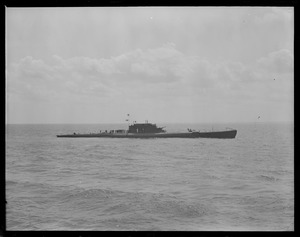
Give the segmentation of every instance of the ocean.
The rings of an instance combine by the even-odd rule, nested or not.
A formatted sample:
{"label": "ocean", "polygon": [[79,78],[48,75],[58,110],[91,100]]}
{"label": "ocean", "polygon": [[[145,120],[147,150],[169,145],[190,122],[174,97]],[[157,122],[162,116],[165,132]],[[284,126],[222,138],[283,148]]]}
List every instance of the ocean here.
{"label": "ocean", "polygon": [[206,124],[156,124],[160,126],[166,126],[167,131],[184,131],[188,128],[199,130],[217,130],[228,127],[238,129],[236,139],[174,138],[133,139],[123,138],[56,138],[57,134],[92,132],[114,129],[127,129],[127,124],[88,124],[6,125],[6,230],[59,230],[130,231],[284,231],[294,231],[294,123],[239,123],[214,125]]}

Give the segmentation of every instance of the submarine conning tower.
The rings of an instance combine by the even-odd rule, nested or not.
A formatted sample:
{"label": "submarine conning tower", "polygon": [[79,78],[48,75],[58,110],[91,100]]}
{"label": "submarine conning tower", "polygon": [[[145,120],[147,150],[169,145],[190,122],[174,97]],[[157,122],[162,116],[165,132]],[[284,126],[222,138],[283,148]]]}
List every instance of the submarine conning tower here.
{"label": "submarine conning tower", "polygon": [[160,133],[167,132],[162,128],[164,127],[157,127],[156,124],[146,123],[136,123],[129,126],[129,128],[128,133]]}

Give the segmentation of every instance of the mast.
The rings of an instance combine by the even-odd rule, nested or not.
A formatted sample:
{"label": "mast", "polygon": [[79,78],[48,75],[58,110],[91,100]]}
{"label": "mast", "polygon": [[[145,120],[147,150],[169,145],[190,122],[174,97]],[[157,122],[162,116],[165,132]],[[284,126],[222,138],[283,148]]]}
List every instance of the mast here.
{"label": "mast", "polygon": [[130,124],[130,114],[127,114],[127,119],[126,120],[128,123],[128,128]]}

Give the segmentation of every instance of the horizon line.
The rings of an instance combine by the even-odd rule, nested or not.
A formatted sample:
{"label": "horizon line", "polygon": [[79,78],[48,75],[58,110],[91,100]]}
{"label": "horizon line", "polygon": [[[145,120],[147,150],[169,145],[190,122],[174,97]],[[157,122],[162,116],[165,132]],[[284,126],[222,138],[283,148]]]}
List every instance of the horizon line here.
{"label": "horizon line", "polygon": [[[152,123],[154,124],[160,123],[161,124],[213,124],[211,123],[220,124],[227,124],[238,123],[236,124],[243,123],[241,124],[246,123],[293,123],[295,122],[291,120],[289,121],[232,121],[222,122],[218,121],[212,122],[154,122]],[[71,125],[80,125],[107,124],[124,124],[128,125],[128,123],[124,122],[108,122],[90,123],[82,123],[78,122],[74,123],[75,122],[65,123],[66,122],[60,123],[53,122],[47,123],[40,122],[36,123],[7,123],[7,122],[4,124],[9,125],[62,125],[66,124]],[[143,122],[136,122],[139,123],[145,123]],[[151,123],[153,122],[150,122],[147,123]]]}

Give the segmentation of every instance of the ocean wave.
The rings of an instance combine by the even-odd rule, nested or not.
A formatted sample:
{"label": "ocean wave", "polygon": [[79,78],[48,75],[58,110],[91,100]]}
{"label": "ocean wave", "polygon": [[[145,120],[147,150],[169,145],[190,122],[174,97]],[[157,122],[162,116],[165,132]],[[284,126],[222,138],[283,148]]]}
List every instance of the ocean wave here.
{"label": "ocean wave", "polygon": [[7,187],[13,185],[15,185],[19,183],[18,181],[8,180],[6,180],[6,185]]}
{"label": "ocean wave", "polygon": [[[78,125],[73,125],[64,132],[63,127],[56,125],[38,127],[29,125],[24,126],[31,129],[20,130],[23,125],[17,126],[7,142],[6,164],[7,226],[16,230],[32,229],[101,230],[219,230],[229,229],[235,230],[243,228],[254,230],[284,230],[293,221],[294,209],[293,177],[294,169],[292,143],[284,140],[284,136],[290,138],[290,132],[276,125],[262,126],[254,132],[258,125],[244,124],[239,126],[240,135],[235,140],[193,139],[155,139],[151,140],[111,139],[56,139],[54,130],[65,133],[77,131]],[[91,127],[84,125],[81,130],[93,131],[97,126]],[[262,145],[270,143],[271,149]],[[280,129],[280,136],[276,133]],[[39,136],[42,129],[43,136]]]}
{"label": "ocean wave", "polygon": [[263,175],[259,175],[258,177],[259,179],[268,181],[273,182],[280,180],[279,179],[273,176]]}

